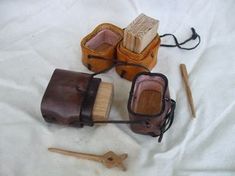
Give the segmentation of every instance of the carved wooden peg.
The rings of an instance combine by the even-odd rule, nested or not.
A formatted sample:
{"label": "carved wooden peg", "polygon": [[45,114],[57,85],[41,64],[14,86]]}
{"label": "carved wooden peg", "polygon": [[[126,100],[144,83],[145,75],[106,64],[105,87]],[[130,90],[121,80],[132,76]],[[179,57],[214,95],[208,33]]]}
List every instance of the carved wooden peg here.
{"label": "carved wooden peg", "polygon": [[77,158],[90,160],[102,163],[104,165],[108,168],[118,167],[124,171],[126,171],[126,167],[124,166],[123,161],[129,156],[125,153],[120,155],[115,154],[114,152],[110,151],[102,155],[98,155],[83,153],[66,150],[57,148],[48,148],[49,151],[65,155],[70,156],[76,157]]}

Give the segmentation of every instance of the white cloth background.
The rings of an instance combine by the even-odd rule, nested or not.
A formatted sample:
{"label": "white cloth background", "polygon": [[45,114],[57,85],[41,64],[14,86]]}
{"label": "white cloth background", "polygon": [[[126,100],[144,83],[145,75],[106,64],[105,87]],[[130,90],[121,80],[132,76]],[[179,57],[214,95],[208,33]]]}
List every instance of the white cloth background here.
{"label": "white cloth background", "polygon": [[[94,1],[76,0],[23,0],[19,1],[7,0],[0,0],[0,176],[7,176],[61,176],[65,175],[76,176],[134,175],[163,176],[173,175],[186,176],[226,176],[235,175],[235,69],[235,2],[231,0],[196,0],[173,1],[167,0],[157,1],[111,0]],[[195,27],[202,39],[201,45],[193,51],[185,51],[174,48],[160,48],[158,55],[158,63],[152,72],[161,72],[168,77],[172,96],[177,102],[174,122],[170,130],[164,135],[162,143],[159,144],[155,138],[134,134],[127,125],[109,125],[98,127],[78,129],[45,123],[40,112],[40,102],[51,75],[55,68],[60,68],[83,72],[90,72],[81,64],[81,55],[80,42],[82,38],[93,30],[100,23],[109,22],[124,28],[137,16],[142,12],[149,16],[159,19],[160,23],[159,34],[174,33],[181,41],[191,35],[190,27]],[[92,153],[103,153],[110,150],[120,153],[129,153],[129,158],[125,161],[129,170],[125,172],[116,169],[107,169],[100,164],[48,152],[46,148],[51,146]],[[112,70],[101,77],[114,83],[115,93],[110,119],[128,119],[126,106],[131,82],[122,79]],[[188,70],[198,118],[192,120],[191,115],[179,69],[179,63],[185,63]]]}

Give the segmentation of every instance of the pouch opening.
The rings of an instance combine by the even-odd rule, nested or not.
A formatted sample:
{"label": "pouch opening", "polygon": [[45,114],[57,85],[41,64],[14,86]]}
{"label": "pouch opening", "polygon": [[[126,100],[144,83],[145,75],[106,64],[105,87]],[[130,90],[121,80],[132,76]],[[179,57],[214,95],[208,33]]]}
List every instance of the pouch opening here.
{"label": "pouch opening", "polygon": [[165,82],[162,78],[157,76],[142,75],[137,78],[135,85],[133,93],[133,97],[131,101],[131,109],[136,113],[146,115],[153,115],[158,114],[161,112],[163,105],[163,100],[162,102],[164,92]]}
{"label": "pouch opening", "polygon": [[85,45],[91,49],[93,50],[100,51],[106,50],[115,47],[118,42],[119,42],[122,37],[116,33],[108,29],[104,29],[100,31],[93,37],[88,41],[87,41]]}

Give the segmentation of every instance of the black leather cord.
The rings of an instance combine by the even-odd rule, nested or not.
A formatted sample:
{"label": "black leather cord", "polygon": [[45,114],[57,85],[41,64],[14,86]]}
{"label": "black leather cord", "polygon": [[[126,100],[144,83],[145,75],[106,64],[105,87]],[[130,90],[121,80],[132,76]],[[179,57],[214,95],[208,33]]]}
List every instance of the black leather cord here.
{"label": "black leather cord", "polygon": [[104,73],[108,71],[114,67],[123,66],[130,66],[139,67],[144,69],[148,72],[150,72],[150,70],[146,67],[142,65],[138,64],[125,62],[114,59],[110,59],[99,56],[92,55],[88,55],[88,59],[94,59],[107,61],[111,61],[112,63],[113,64],[109,67],[99,72],[94,73],[92,74],[93,76]]}
{"label": "black leather cord", "polygon": [[[176,37],[174,36],[176,35],[170,34],[166,34],[159,36],[162,38],[168,36],[172,36],[175,42],[176,43],[172,45],[168,44],[162,44],[159,46],[166,47],[177,47],[184,50],[192,50],[196,48],[200,43],[201,42],[201,38],[199,34],[197,34],[194,28],[191,28],[192,34],[192,36],[184,41],[180,43],[178,41]],[[191,47],[183,47],[181,46],[187,43],[192,40],[196,40],[198,37],[198,42],[195,46]]]}
{"label": "black leather cord", "polygon": [[162,126],[161,129],[161,134],[159,135],[158,142],[160,143],[163,137],[163,135],[171,126],[174,120],[174,113],[176,105],[176,102],[175,101],[171,99],[171,110],[167,115],[165,121]]}
{"label": "black leather cord", "polygon": [[137,124],[144,123],[150,119],[148,118],[144,119],[138,120],[115,120],[101,121],[93,121],[93,123],[109,123],[124,124]]}
{"label": "black leather cord", "polygon": [[[170,128],[174,120],[174,112],[176,105],[175,101],[171,99],[171,111],[167,114],[164,122],[161,128],[161,135],[160,133],[159,138],[161,138],[159,142],[161,142],[162,137],[165,132]],[[116,120],[100,121],[93,121],[93,123],[108,123],[125,124],[136,124],[145,123],[147,121],[151,120],[151,118],[147,117],[139,120]]]}

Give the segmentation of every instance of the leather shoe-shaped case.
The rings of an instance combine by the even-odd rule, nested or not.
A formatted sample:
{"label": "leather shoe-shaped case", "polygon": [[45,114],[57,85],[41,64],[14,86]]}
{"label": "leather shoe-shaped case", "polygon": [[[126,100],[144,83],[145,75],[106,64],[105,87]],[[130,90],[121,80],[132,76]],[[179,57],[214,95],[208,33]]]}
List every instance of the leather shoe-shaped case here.
{"label": "leather shoe-shaped case", "polygon": [[93,126],[92,119],[92,108],[93,108],[97,92],[101,79],[97,78],[93,78],[93,76],[89,74],[70,71],[56,69],[53,74],[50,80],[42,99],[41,106],[41,112],[44,118],[47,122],[69,125],[79,127],[83,127],[81,126],[86,125]]}
{"label": "leather shoe-shaped case", "polygon": [[138,121],[145,120],[144,123],[131,123],[131,128],[133,132],[148,135],[150,135],[154,137],[159,136],[159,143],[161,140],[164,132],[169,129],[173,121],[174,117],[175,101],[170,99],[170,96],[168,86],[168,82],[167,77],[163,75],[158,73],[152,73],[144,72],[140,73],[134,78],[131,89],[128,102],[128,108],[129,116],[130,120],[134,121]]}
{"label": "leather shoe-shaped case", "polygon": [[[116,48],[118,44],[123,38],[123,30],[120,28],[112,24],[106,23],[104,23],[99,25],[95,28],[93,32],[92,32],[82,39],[81,43],[82,53],[82,61],[85,66],[90,70],[94,72],[99,72],[108,68],[112,66],[113,64],[113,59],[116,58]],[[97,57],[102,58],[106,58],[106,60],[98,59],[97,58]],[[95,59],[92,58],[94,57]]]}
{"label": "leather shoe-shaped case", "polygon": [[150,71],[156,65],[157,61],[157,55],[160,44],[160,37],[156,36],[146,48],[140,53],[136,53],[129,50],[125,48],[121,41],[117,47],[117,62],[126,63],[128,64],[124,64],[119,66],[116,66],[116,70],[119,75],[124,78],[131,81],[138,73],[143,72]]}

